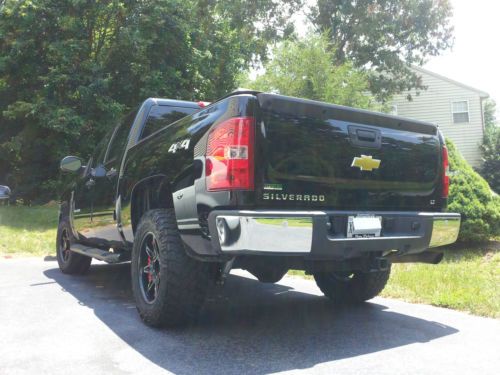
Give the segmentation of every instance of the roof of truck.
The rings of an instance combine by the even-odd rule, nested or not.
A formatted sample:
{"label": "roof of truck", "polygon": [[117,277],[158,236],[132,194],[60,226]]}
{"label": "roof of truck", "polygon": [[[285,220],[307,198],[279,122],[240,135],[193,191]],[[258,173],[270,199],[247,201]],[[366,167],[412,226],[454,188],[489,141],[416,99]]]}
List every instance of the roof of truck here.
{"label": "roof of truck", "polygon": [[171,99],[157,98],[149,98],[145,101],[149,101],[154,102],[151,104],[158,105],[165,105],[183,107],[200,108],[199,104],[196,102],[187,101]]}
{"label": "roof of truck", "polygon": [[252,95],[257,95],[261,94],[261,99],[267,97],[267,98],[271,97],[288,100],[313,105],[317,105],[326,106],[332,109],[341,109],[362,114],[388,118],[398,121],[409,121],[427,126],[438,127],[436,124],[430,122],[413,119],[377,111],[363,109],[341,105],[326,102],[295,97],[274,93],[270,93],[248,89],[240,88],[217,100],[218,101],[232,96],[245,94]]}

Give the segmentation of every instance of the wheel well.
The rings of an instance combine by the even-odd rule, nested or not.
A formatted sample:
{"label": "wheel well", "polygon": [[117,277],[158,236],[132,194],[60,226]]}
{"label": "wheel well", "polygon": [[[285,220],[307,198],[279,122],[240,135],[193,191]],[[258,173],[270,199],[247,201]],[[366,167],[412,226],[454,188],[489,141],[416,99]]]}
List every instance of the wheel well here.
{"label": "wheel well", "polygon": [[149,178],[140,182],[134,187],[131,198],[131,220],[133,232],[135,233],[140,220],[144,213],[152,209],[165,208],[173,208],[173,200],[170,185],[163,175],[155,177]]}

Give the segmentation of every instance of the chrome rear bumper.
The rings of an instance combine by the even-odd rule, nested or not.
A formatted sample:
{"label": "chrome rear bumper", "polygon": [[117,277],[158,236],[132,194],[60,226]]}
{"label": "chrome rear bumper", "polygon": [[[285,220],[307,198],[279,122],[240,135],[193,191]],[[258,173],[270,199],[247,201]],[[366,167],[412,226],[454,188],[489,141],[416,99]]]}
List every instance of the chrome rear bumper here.
{"label": "chrome rear bumper", "polygon": [[448,217],[433,216],[433,226],[432,233],[429,245],[429,248],[437,247],[453,243],[457,240],[459,233],[461,221],[460,215]]}
{"label": "chrome rear bumper", "polygon": [[216,217],[216,223],[218,239],[222,251],[238,251],[245,250],[249,251],[270,252],[302,253],[312,248],[313,229],[312,211],[303,216],[296,215],[292,216],[273,215],[269,216],[252,215],[248,216],[237,216],[221,215]]}
{"label": "chrome rear bumper", "polygon": [[[313,211],[213,211],[209,218],[210,233],[212,233],[212,244],[219,253],[257,253],[302,255],[324,258],[347,258],[354,257],[364,252],[376,251],[383,252],[396,250],[399,254],[412,254],[424,251],[429,248],[450,244],[456,241],[460,226],[460,215],[451,213],[391,212],[314,211]],[[370,214],[381,216],[383,221],[382,233],[380,237],[359,238],[348,238],[343,230],[335,230],[335,220],[342,222],[341,218],[359,214]]]}

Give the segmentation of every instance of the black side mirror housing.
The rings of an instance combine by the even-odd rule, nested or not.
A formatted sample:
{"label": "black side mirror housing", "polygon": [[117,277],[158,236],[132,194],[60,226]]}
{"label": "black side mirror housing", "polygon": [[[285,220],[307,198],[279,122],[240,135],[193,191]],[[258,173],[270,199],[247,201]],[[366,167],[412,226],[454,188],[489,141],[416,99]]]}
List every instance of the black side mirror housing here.
{"label": "black side mirror housing", "polygon": [[60,163],[60,167],[61,171],[69,173],[74,173],[79,172],[82,168],[83,166],[82,159],[79,158],[75,156],[67,156],[62,159]]}

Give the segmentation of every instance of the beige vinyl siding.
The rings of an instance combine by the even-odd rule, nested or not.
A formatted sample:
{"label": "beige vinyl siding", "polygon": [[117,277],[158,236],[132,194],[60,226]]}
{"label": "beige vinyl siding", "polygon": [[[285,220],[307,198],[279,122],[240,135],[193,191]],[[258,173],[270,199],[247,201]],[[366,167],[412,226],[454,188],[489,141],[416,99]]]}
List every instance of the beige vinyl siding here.
{"label": "beige vinyl siding", "polygon": [[[422,76],[423,84],[429,88],[417,94],[414,90],[410,92],[412,96],[412,102],[406,99],[408,93],[404,93],[394,97],[393,104],[397,106],[397,114],[401,116],[436,123],[445,136],[453,141],[463,156],[471,165],[478,167],[481,162],[481,153],[479,147],[483,138],[483,129],[481,99],[479,93],[439,77],[418,70],[417,73]],[[467,101],[469,110],[469,123],[453,123],[452,105],[453,101]]]}

